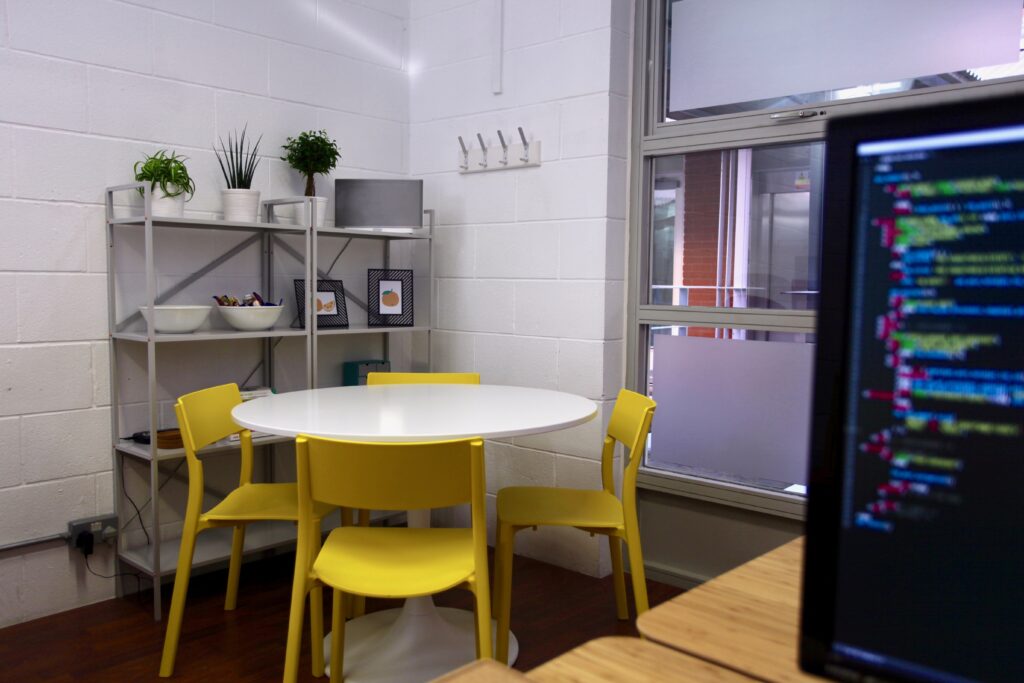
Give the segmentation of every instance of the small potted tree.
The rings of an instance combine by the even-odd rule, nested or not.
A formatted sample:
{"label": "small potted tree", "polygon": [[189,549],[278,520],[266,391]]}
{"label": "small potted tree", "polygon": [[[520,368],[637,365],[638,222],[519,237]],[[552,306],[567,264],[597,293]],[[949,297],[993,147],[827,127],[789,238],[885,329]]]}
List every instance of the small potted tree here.
{"label": "small potted tree", "polygon": [[340,155],[337,143],[328,136],[325,130],[301,132],[297,138],[288,137],[283,148],[287,155],[281,158],[305,177],[305,197],[315,197],[316,215],[316,225],[323,226],[327,202],[326,198],[316,197],[315,186],[315,175],[328,173],[335,168]]}
{"label": "small potted tree", "polygon": [[153,216],[174,217],[183,217],[184,202],[192,197],[195,191],[195,185],[188,172],[185,162],[187,158],[162,149],[134,164],[135,181],[149,182],[152,196],[151,204]]}
{"label": "small potted tree", "polygon": [[227,186],[222,192],[222,200],[225,221],[252,222],[256,220],[259,208],[260,192],[251,188],[257,166],[260,160],[258,154],[261,137],[253,144],[246,141],[247,125],[240,133],[228,134],[227,144],[220,138],[220,150],[215,146],[214,151]]}

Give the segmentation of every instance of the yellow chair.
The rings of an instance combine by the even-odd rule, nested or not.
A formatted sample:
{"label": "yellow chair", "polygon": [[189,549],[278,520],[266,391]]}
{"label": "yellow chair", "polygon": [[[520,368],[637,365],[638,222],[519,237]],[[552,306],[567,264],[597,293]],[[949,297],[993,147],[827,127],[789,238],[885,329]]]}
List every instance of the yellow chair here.
{"label": "yellow chair", "polygon": [[[299,539],[289,621],[284,681],[292,683],[297,679],[305,594],[326,585],[333,589],[331,661],[331,682],[342,681],[345,626],[343,601],[354,595],[387,598],[404,598],[426,596],[459,586],[468,588],[475,596],[478,658],[491,658],[483,441],[479,439],[418,443],[369,443],[340,441],[299,435],[296,443],[299,496]],[[394,510],[425,509],[471,503],[471,528],[340,527],[332,531],[322,545],[313,511],[317,502],[349,508]]]}
{"label": "yellow chair", "polygon": [[[623,389],[619,392],[604,441],[602,456],[602,491],[543,487],[512,487],[501,489],[497,496],[497,533],[495,559],[494,609],[497,619],[496,659],[506,663],[508,656],[514,535],[521,529],[543,525],[576,527],[589,533],[607,535],[612,565],[618,619],[628,619],[625,585],[620,542],[625,539],[628,548],[634,597],[638,616],[648,609],[648,604],[636,511],[636,478],[656,405],[654,401],[643,395]],[[621,502],[615,495],[613,460],[616,441],[625,445],[629,459],[624,473]]]}
{"label": "yellow chair", "polygon": [[435,373],[425,372],[421,373],[413,372],[369,372],[367,376],[367,385],[401,384],[480,384],[480,373]]}
{"label": "yellow chair", "polygon": [[[229,526],[234,527],[224,610],[233,610],[236,606],[246,523],[269,520],[298,521],[298,489],[295,483],[252,484],[253,462],[253,448],[251,432],[238,426],[231,418],[231,409],[242,401],[237,384],[226,384],[180,396],[175,407],[185,451],[189,476],[189,488],[178,563],[159,674],[163,678],[173,674],[196,539],[199,533],[211,528]],[[207,512],[202,512],[204,481],[203,462],[195,454],[202,448],[235,433],[240,435],[241,464],[239,486]],[[323,675],[323,648],[313,647],[314,675]],[[322,609],[310,611],[314,630],[319,629],[322,639]],[[311,514],[318,522],[331,510],[329,506],[318,505]],[[323,597],[319,594],[310,598],[314,602]]]}

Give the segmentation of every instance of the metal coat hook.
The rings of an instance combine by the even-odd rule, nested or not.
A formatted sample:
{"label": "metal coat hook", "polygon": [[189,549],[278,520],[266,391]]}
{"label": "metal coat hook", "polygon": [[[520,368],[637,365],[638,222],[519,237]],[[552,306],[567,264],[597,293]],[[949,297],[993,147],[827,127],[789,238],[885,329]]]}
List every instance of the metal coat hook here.
{"label": "metal coat hook", "polygon": [[469,151],[461,135],[459,135],[458,140],[461,147],[463,163],[459,165],[459,168],[463,170],[468,170],[469,166]]}
{"label": "metal coat hook", "polygon": [[523,145],[524,151],[524,156],[520,157],[520,161],[525,163],[529,162],[530,153],[529,149],[530,145],[526,138],[523,128],[519,125],[518,130]]}
{"label": "metal coat hook", "polygon": [[505,141],[501,130],[499,129],[497,133],[503,152],[502,159],[498,162],[504,166],[508,166],[508,145]]}
{"label": "metal coat hook", "polygon": [[487,160],[487,147],[484,142],[481,134],[477,132],[477,137],[481,148],[482,154],[482,161],[478,164],[485,169],[488,165]]}

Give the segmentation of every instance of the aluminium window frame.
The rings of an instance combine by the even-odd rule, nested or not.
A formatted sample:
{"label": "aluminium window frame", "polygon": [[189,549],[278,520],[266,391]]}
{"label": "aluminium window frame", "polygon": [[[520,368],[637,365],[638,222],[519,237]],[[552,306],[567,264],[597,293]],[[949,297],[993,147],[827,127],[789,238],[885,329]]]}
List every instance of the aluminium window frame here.
{"label": "aluminium window frame", "polygon": [[[1024,93],[1024,75],[975,83],[938,86],[895,93],[775,109],[766,109],[671,122],[663,122],[666,0],[634,0],[633,60],[630,144],[629,151],[628,270],[626,280],[626,387],[644,393],[650,325],[696,326],[806,333],[816,333],[815,311],[653,305],[649,303],[650,201],[654,159],[662,156],[786,144],[824,141],[826,121],[833,117]],[[641,487],[794,519],[803,519],[805,497],[651,468],[642,463],[637,485]],[[802,110],[820,112],[809,119],[770,119],[771,114]]]}

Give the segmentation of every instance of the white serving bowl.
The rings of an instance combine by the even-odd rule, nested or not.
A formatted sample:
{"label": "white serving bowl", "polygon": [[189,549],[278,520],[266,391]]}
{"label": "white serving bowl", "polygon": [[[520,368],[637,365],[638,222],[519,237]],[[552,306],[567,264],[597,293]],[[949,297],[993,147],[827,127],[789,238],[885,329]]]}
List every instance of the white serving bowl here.
{"label": "white serving bowl", "polygon": [[248,331],[257,331],[272,328],[279,318],[284,309],[282,305],[276,306],[218,306],[220,313],[229,324],[237,330]]}
{"label": "white serving bowl", "polygon": [[[154,327],[157,333],[191,333],[205,323],[213,306],[207,305],[159,305],[155,307]],[[144,318],[149,322],[149,307],[140,307],[140,311]]]}

